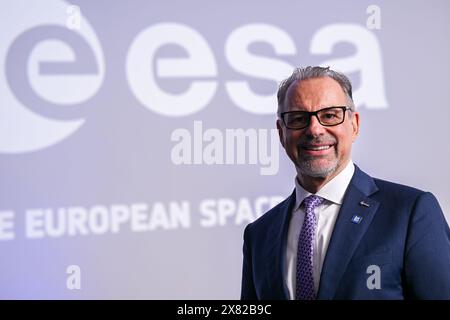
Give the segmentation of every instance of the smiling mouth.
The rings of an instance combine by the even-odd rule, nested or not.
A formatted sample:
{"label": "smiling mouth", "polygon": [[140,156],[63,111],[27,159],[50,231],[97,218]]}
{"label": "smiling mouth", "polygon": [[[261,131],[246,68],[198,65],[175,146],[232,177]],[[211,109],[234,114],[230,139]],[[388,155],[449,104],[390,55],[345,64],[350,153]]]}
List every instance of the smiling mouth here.
{"label": "smiling mouth", "polygon": [[301,148],[306,150],[313,151],[320,151],[329,149],[334,146],[333,145],[333,144],[329,145],[310,145],[304,146],[306,145],[301,146]]}

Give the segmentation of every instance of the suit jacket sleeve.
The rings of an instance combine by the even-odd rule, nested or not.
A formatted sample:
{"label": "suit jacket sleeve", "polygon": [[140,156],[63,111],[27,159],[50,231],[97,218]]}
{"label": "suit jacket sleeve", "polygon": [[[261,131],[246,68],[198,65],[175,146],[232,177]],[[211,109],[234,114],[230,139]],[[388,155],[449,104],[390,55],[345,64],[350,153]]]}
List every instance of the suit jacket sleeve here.
{"label": "suit jacket sleeve", "polygon": [[256,300],[257,298],[256,292],[254,286],[252,266],[252,261],[251,246],[249,236],[249,230],[250,224],[245,229],[244,233],[243,256],[243,269],[242,274],[241,297],[242,300]]}
{"label": "suit jacket sleeve", "polygon": [[450,233],[449,228],[442,211],[435,197],[430,193],[423,193],[416,201],[409,222],[405,251],[405,266],[404,273],[406,298],[415,299],[450,299]]}

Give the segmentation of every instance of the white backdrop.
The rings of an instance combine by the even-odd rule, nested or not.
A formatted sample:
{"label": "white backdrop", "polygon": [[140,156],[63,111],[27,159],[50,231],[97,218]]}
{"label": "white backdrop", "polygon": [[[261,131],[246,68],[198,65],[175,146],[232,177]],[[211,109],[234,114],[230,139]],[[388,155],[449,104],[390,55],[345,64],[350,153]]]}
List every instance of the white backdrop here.
{"label": "white backdrop", "polygon": [[244,1],[76,1],[48,0],[42,1],[0,0],[0,240],[0,298],[58,298],[236,299],[240,292],[242,233],[245,226],[289,194],[294,186],[294,170],[279,144],[275,128],[276,93],[278,82],[290,74],[294,66],[327,65],[348,75],[353,82],[355,103],[361,115],[361,133],[353,149],[353,161],[371,175],[434,192],[450,222],[449,180],[450,78],[449,1]]}

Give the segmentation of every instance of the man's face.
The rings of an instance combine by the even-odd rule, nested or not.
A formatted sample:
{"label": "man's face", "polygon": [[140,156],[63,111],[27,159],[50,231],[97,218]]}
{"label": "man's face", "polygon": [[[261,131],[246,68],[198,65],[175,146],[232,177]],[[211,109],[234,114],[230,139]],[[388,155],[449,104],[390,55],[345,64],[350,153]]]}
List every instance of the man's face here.
{"label": "man's face", "polygon": [[[346,111],[344,123],[332,127],[322,126],[315,116],[311,117],[309,126],[303,129],[295,130],[286,128],[281,119],[276,122],[281,142],[287,154],[296,166],[297,172],[302,177],[312,177],[331,178],[338,174],[345,166],[350,158],[352,144],[356,138],[359,128],[359,113]],[[328,77],[323,77],[294,82],[288,89],[282,112],[291,111],[316,111],[326,107],[337,106],[348,106],[347,97],[337,81]]]}

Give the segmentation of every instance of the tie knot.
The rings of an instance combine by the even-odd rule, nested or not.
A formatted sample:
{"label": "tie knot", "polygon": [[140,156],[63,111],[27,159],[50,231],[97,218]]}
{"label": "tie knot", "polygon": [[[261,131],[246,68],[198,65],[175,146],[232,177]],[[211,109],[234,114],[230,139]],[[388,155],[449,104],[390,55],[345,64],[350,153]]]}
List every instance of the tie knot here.
{"label": "tie knot", "polygon": [[320,197],[316,195],[310,195],[304,199],[305,206],[308,211],[311,210],[313,210],[323,202],[324,198]]}

